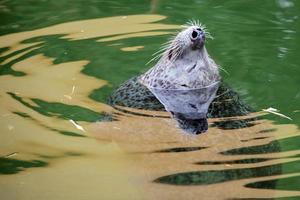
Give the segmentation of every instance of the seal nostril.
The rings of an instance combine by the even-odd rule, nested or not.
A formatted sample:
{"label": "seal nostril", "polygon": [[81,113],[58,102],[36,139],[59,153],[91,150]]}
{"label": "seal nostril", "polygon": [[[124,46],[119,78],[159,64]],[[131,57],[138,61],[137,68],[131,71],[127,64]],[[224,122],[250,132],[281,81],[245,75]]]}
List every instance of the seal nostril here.
{"label": "seal nostril", "polygon": [[199,34],[195,31],[193,31],[192,34],[192,38],[195,39],[198,35]]}

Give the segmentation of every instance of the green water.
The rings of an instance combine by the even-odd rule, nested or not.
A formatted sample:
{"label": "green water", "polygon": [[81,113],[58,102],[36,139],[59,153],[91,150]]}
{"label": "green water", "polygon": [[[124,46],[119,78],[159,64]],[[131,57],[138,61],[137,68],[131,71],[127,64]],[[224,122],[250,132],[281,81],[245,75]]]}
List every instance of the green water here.
{"label": "green water", "polygon": [[[126,16],[144,14],[155,14],[167,17],[158,23],[173,25],[185,24],[189,19],[198,19],[207,26],[214,39],[207,42],[206,46],[210,55],[226,71],[221,71],[224,80],[238,92],[246,103],[250,105],[257,111],[271,107],[278,109],[283,114],[291,118],[290,120],[274,115],[269,115],[265,117],[278,125],[283,124],[300,126],[300,22],[300,2],[295,0],[251,0],[247,1],[237,0],[211,0],[207,1],[201,0],[188,1],[170,0],[163,0],[142,1],[138,0],[100,1],[93,0],[89,1],[79,0],[68,1],[46,0],[37,1],[29,0],[20,0],[16,1],[0,1],[0,37],[11,34],[34,30],[68,22],[104,18],[118,16]],[[118,40],[99,42],[95,40],[107,38],[104,36],[75,40],[64,38],[65,34],[58,33],[27,38],[20,43],[27,44],[38,42],[44,42],[0,57],[0,62],[19,54],[25,53],[17,58],[0,65],[0,77],[26,77],[27,74],[13,67],[17,63],[40,54],[53,59],[55,66],[62,63],[85,60],[88,62],[81,71],[84,75],[107,81],[105,85],[94,89],[88,94],[88,98],[101,103],[105,103],[108,96],[118,85],[131,77],[146,71],[152,64],[146,65],[153,55],[171,34],[159,34],[154,36],[134,37],[128,37]],[[190,171],[159,177],[152,181],[163,183],[179,185],[208,185],[228,181],[247,178],[296,173],[300,173],[299,160],[277,165],[270,165],[244,169],[231,169],[220,171],[209,170],[202,172]],[[18,93],[6,92],[9,97],[20,104],[43,116],[85,122],[95,122],[101,119],[110,120],[112,116],[106,116],[106,112],[78,105],[70,105],[45,99],[39,99],[34,96],[28,97],[35,105],[30,104]],[[300,151],[300,144],[299,135],[273,141],[267,144],[261,144],[246,148],[237,147],[221,153],[227,155],[244,155],[267,154],[294,151]],[[299,191],[299,175],[285,178],[260,181],[246,184],[246,187],[292,191]],[[13,174],[28,168],[46,167],[49,163],[34,159],[26,161],[18,159],[1,158],[0,162],[1,174]],[[237,163],[257,163],[269,160],[269,158],[239,158]],[[43,126],[50,130],[55,131],[66,136],[84,136],[75,132]],[[133,51],[120,51],[121,48],[143,46],[143,48]],[[25,113],[15,110],[14,114],[26,118],[32,118]],[[1,54],[6,52],[10,47],[6,45],[0,49]],[[225,163],[220,161],[208,160],[201,163]],[[119,36],[121,33],[110,33],[110,36]],[[197,150],[201,151],[202,147],[188,147]],[[290,195],[292,199],[297,199],[296,195]],[[47,82],[36,84],[44,84],[47,90]],[[280,149],[272,147],[280,144]],[[158,28],[153,31],[163,31]],[[165,28],[171,32],[175,30]],[[298,155],[289,157],[298,158]],[[231,160],[227,163],[236,163]]]}
{"label": "green water", "polygon": [[[192,1],[187,3],[183,1],[93,1],[88,2],[76,0],[71,2],[65,1],[3,1],[0,14],[1,22],[0,31],[1,35],[40,28],[64,22],[86,19],[90,19],[103,17],[153,13],[168,16],[164,23],[184,24],[190,19],[198,19],[205,24],[215,39],[207,43],[208,50],[217,63],[227,70],[229,74],[223,73],[224,79],[240,92],[246,101],[258,110],[270,107],[274,107],[293,119],[293,123],[300,124],[300,112],[294,112],[300,109],[300,58],[297,54],[300,50],[300,43],[298,35],[300,28],[299,16],[300,10],[299,2],[283,0],[265,1],[256,0],[246,1]],[[30,41],[46,41],[45,45],[33,53],[43,53],[48,56],[56,58],[55,63],[85,59],[92,61],[82,72],[109,81],[110,86],[93,92],[91,98],[103,101],[111,91],[111,88],[116,86],[130,77],[146,70],[150,66],[145,66],[146,62],[150,60],[151,56],[169,36],[164,36],[126,39],[121,41],[121,46],[129,46],[142,45],[146,48],[136,52],[120,52],[118,47],[109,47],[104,44],[95,43],[94,40],[68,41],[60,39],[58,36],[34,38]],[[1,68],[0,74],[12,73],[5,66]],[[63,55],[63,51],[68,51],[68,56]]]}
{"label": "green water", "polygon": [[[229,75],[223,73],[225,80],[238,89],[249,103],[257,109],[272,107],[279,109],[294,119],[294,123],[300,123],[300,115],[292,111],[300,109],[300,74],[299,41],[300,37],[298,33],[300,28],[299,17],[300,7],[298,1],[265,1],[253,0],[245,2],[241,1],[192,1],[187,3],[183,1],[148,1],[144,2],[136,1],[92,1],[86,2],[77,0],[72,2],[46,1],[3,1],[0,14],[1,22],[0,35],[39,28],[64,22],[102,17],[149,13],[153,9],[152,13],[164,15],[168,17],[164,22],[168,23],[183,24],[190,19],[198,19],[206,25],[215,38],[207,44],[209,52],[216,61],[228,71]],[[32,41],[45,41],[46,45],[35,53],[41,52],[56,59],[55,63],[83,59],[87,59],[91,61],[84,73],[107,80],[114,86],[148,68],[145,64],[151,56],[165,40],[169,36],[157,37],[133,38],[122,41],[122,46],[141,44],[146,47],[142,50],[134,53],[120,52],[115,48],[97,44],[91,40],[69,42],[59,39],[59,35],[33,39]],[[103,100],[109,89],[92,93],[93,98]],[[3,66],[1,74],[8,73]],[[69,51],[68,57],[64,55],[63,51]],[[112,56],[117,54],[117,59],[112,59]],[[106,67],[96,67],[101,65]]]}

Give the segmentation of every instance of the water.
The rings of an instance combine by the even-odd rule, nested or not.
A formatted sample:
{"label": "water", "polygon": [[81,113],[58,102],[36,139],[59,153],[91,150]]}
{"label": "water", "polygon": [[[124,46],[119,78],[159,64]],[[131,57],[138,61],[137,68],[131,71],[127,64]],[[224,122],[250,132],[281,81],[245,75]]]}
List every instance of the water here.
{"label": "water", "polygon": [[[3,199],[197,199],[300,199],[300,144],[299,140],[300,110],[300,61],[299,20],[300,6],[298,1],[279,0],[265,1],[253,0],[248,2],[236,1],[157,1],[86,1],[1,1],[0,6],[0,86],[0,156],[0,194]],[[145,65],[162,44],[189,19],[198,19],[206,25],[214,38],[206,44],[209,54],[228,72],[221,72],[225,81],[238,91],[246,102],[258,111],[244,118],[248,119],[248,126],[239,130],[226,126],[226,119],[209,120],[211,126],[206,134],[192,137],[179,130],[166,112],[143,111],[126,108],[127,112],[113,109],[104,102],[113,89],[128,78],[146,71],[151,65]],[[267,115],[259,111],[272,106],[293,119],[292,121],[275,115]]]}

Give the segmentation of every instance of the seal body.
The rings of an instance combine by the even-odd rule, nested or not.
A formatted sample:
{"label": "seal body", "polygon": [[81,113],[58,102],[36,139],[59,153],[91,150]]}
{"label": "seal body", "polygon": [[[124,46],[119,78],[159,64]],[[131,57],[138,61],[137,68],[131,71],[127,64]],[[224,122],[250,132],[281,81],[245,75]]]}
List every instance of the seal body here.
{"label": "seal body", "polygon": [[[152,94],[150,90],[139,82],[140,77],[136,76],[131,78],[123,83],[115,90],[112,93],[108,99],[107,103],[117,109],[119,108],[118,106],[133,108],[138,109],[158,111],[164,111],[165,109],[159,100]],[[253,111],[251,107],[244,103],[239,94],[221,80],[216,96],[213,101],[210,105],[207,115],[208,118],[222,118],[240,116],[246,115]],[[253,122],[250,120],[225,120],[212,124],[222,129],[236,129],[248,127],[253,125]],[[185,130],[190,129],[189,133],[194,131],[193,130],[205,129],[206,123],[203,122],[199,124],[199,122],[193,120],[181,119],[181,115],[178,115],[173,118],[179,119],[175,121],[177,121],[180,127],[181,127]],[[139,115],[139,113],[132,113],[131,114]],[[149,117],[153,117],[151,114]],[[204,121],[207,119],[203,119]],[[204,127],[197,127],[202,126]]]}
{"label": "seal body", "polygon": [[[139,109],[157,111],[164,111],[165,109],[158,99],[152,94],[150,90],[139,82],[140,77],[136,76],[129,79],[123,83],[115,90],[112,93],[109,97],[107,103],[114,107],[119,106],[132,108]],[[244,103],[238,93],[222,81],[221,80],[216,96],[211,104],[210,104],[207,116],[209,118],[222,118],[246,115],[253,111],[249,106]]]}

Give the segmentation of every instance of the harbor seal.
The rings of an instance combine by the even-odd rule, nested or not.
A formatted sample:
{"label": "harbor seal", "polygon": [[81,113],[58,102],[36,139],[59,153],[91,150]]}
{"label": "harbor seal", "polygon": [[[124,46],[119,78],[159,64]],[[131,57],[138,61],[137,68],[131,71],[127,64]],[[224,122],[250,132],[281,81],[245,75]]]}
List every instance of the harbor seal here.
{"label": "harbor seal", "polygon": [[[206,131],[208,127],[206,116],[209,117],[224,117],[244,115],[250,112],[252,109],[241,101],[238,94],[221,81],[218,66],[208,54],[205,45],[205,40],[211,36],[201,24],[192,23],[187,26],[167,43],[162,49],[161,56],[157,64],[145,73],[137,77],[132,78],[121,85],[109,98],[108,103],[113,106],[117,105],[142,109],[157,110],[165,110],[170,111],[171,115],[178,123],[181,128],[187,132],[199,134]],[[166,106],[161,104],[162,101],[150,89],[157,88],[170,91],[175,90],[181,90],[190,91],[199,89],[206,87],[216,82],[220,82],[217,94],[210,105],[204,116],[191,117],[181,112],[171,111],[166,108]],[[216,91],[215,91],[207,94],[214,96]],[[245,126],[242,122],[238,127]],[[176,95],[174,95],[174,101],[176,101]]]}
{"label": "harbor seal", "polygon": [[207,33],[204,26],[194,23],[187,26],[172,39],[166,45],[160,59],[159,60],[156,65],[140,77],[140,82],[150,90],[171,114],[181,128],[187,132],[198,134],[204,132],[208,129],[208,124],[206,118],[209,105],[215,96],[220,78],[218,67],[214,61],[209,56],[205,47],[205,41]]}

